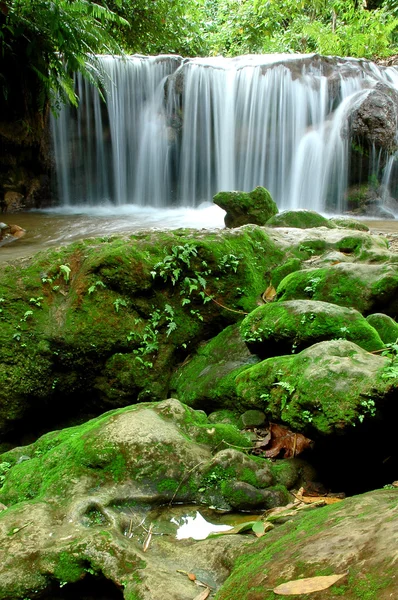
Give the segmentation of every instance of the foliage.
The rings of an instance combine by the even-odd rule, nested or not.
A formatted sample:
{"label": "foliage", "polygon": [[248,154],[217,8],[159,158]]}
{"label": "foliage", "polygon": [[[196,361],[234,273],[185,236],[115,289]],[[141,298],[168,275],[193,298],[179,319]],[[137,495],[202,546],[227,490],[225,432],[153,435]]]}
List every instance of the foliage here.
{"label": "foliage", "polygon": [[111,53],[120,52],[120,48],[111,35],[109,27],[127,25],[127,21],[112,11],[89,0],[7,0],[0,4],[0,27],[1,45],[0,70],[3,86],[3,96],[0,100],[16,117],[45,110],[49,98],[59,102],[69,101],[76,106],[78,100],[74,90],[73,73],[80,72],[91,82],[96,84],[102,79],[95,53],[102,52]]}
{"label": "foliage", "polygon": [[223,53],[234,55],[247,53],[298,52],[318,52],[322,54],[371,58],[387,56],[396,52],[396,32],[398,28],[398,2],[387,2],[380,8],[370,11],[354,0],[316,0],[306,1],[264,0],[218,0],[216,15],[217,26],[209,28],[207,36],[212,54]]}

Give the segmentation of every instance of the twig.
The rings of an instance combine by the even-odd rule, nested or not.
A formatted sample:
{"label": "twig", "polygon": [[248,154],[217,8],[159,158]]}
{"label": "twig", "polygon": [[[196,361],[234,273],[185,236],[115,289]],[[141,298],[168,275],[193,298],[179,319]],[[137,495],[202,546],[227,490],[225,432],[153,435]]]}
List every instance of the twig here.
{"label": "twig", "polygon": [[249,313],[244,311],[233,309],[230,308],[224,305],[213,298],[213,296],[207,293],[205,289],[204,291],[205,295],[213,302],[222,308],[228,311],[239,314],[248,315]]}
{"label": "twig", "polygon": [[203,464],[207,462],[209,462],[204,460],[196,464],[196,465],[186,472],[185,472],[176,489],[169,503],[169,506],[171,506],[181,486],[189,475],[198,467]]}

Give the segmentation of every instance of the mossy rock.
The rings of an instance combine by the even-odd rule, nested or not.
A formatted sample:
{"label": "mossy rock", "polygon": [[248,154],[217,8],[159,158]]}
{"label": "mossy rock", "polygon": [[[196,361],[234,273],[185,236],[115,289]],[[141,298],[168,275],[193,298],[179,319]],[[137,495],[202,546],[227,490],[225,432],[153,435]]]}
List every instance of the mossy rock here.
{"label": "mossy rock", "polygon": [[234,597],[243,600],[273,600],[278,596],[272,591],[276,587],[291,580],[327,575],[348,573],[343,578],[328,589],[309,595],[323,600],[357,600],[362,597],[371,600],[381,600],[398,596],[398,585],[395,575],[394,564],[396,527],[393,523],[393,515],[398,497],[398,491],[381,490],[350,498],[331,506],[309,511],[304,511],[286,523],[274,529],[258,541],[254,547],[248,548],[236,563],[232,573],[216,596],[216,600],[229,600]]}
{"label": "mossy rock", "polygon": [[398,386],[395,378],[385,377],[390,362],[387,358],[369,353],[351,342],[343,340],[319,342],[295,355],[270,358],[254,366],[237,376],[236,381],[237,391],[242,405],[263,410],[271,421],[282,422],[295,431],[303,431],[313,438],[321,435],[346,432],[365,421],[368,422],[380,414],[384,403]]}
{"label": "mossy rock", "polygon": [[249,225],[244,228],[219,232],[203,232],[192,230],[143,233],[128,237],[91,239],[62,248],[43,252],[30,259],[0,266],[0,295],[2,299],[0,321],[0,436],[11,436],[29,414],[29,429],[50,429],[52,423],[60,423],[59,406],[64,407],[62,413],[66,421],[86,412],[93,414],[140,400],[160,400],[168,397],[168,385],[173,368],[195,350],[199,343],[241,318],[241,314],[253,309],[270,281],[269,273],[286,258],[264,229]]}
{"label": "mossy rock", "polygon": [[389,251],[388,242],[383,236],[373,235],[364,231],[352,230],[337,227],[330,229],[323,227],[305,229],[285,228],[268,228],[270,236],[276,244],[293,256],[302,261],[309,261],[313,262],[316,257],[321,257],[327,252],[338,252],[345,255],[350,261],[371,262],[398,262],[398,257]]}
{"label": "mossy rock", "polygon": [[[197,482],[200,475],[200,466],[212,460],[211,450],[229,446],[250,447],[251,441],[232,424],[209,424],[205,413],[190,408],[173,399],[158,403],[141,404],[111,411],[80,426],[46,434],[29,446],[16,448],[2,455],[0,462],[9,464],[0,491],[0,501],[9,506],[25,501],[45,501],[50,498],[59,502],[79,496],[90,495],[92,490],[100,489],[101,500],[110,502],[121,493],[126,495],[132,500],[145,494],[149,503],[161,503],[172,497],[177,501],[198,501],[199,495]],[[192,474],[191,478],[184,477],[187,472]]]}
{"label": "mossy rock", "polygon": [[355,219],[340,217],[334,217],[330,219],[330,222],[335,224],[338,227],[369,232],[369,227],[363,222],[359,221]]}
{"label": "mossy rock", "polygon": [[381,312],[391,316],[398,314],[398,266],[391,264],[380,265],[376,264],[342,263],[321,268],[302,270],[289,274],[280,284],[277,289],[277,301],[286,301],[300,299],[308,299],[327,302],[342,306],[351,307],[366,315],[370,313]]}
{"label": "mossy rock", "polygon": [[384,345],[378,333],[359,312],[354,309],[343,307],[325,302],[309,300],[292,300],[294,301],[274,302],[258,307],[243,320],[240,327],[242,336],[251,351],[262,357],[266,357],[297,352],[318,342],[339,338],[346,339],[355,343],[369,352],[382,349]]}
{"label": "mossy rock", "polygon": [[299,210],[295,211],[291,210],[287,210],[273,216],[267,221],[266,225],[270,227],[289,227],[303,229],[321,227],[334,228],[337,226],[332,222],[315,211],[307,210]]}
{"label": "mossy rock", "polygon": [[218,408],[227,408],[236,401],[235,376],[259,361],[258,357],[249,351],[240,334],[239,325],[230,325],[214,338],[205,344],[200,346],[194,356],[174,372],[170,385],[172,395],[190,406],[203,409],[210,413]]}
{"label": "mossy rock", "polygon": [[214,196],[213,202],[226,211],[226,215],[224,219],[226,227],[231,228],[238,227],[250,223],[260,225],[264,225],[274,215],[279,211],[276,204],[273,200],[268,190],[259,186],[249,193],[236,191],[224,192],[220,192]]}
{"label": "mossy rock", "polygon": [[373,313],[366,318],[367,322],[377,331],[380,337],[385,344],[389,344],[396,343],[398,339],[398,325],[395,320],[388,316],[384,314],[380,313]]}

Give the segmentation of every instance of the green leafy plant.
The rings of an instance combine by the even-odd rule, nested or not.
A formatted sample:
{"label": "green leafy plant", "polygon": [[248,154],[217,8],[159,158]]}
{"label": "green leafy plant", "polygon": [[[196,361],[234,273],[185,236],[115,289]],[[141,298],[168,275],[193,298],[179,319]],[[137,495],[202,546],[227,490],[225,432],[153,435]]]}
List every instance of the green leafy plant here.
{"label": "green leafy plant", "polygon": [[90,295],[97,291],[97,288],[106,288],[106,286],[102,281],[98,280],[92,285],[88,288],[88,294]]}
{"label": "green leafy plant", "polygon": [[120,298],[117,298],[113,303],[114,307],[116,312],[119,312],[121,306],[122,307],[127,307],[127,303],[124,299]]}
{"label": "green leafy plant", "polygon": [[6,476],[11,467],[11,463],[5,461],[0,463],[0,488],[2,487],[6,478]]}
{"label": "green leafy plant", "polygon": [[71,269],[69,265],[65,264],[61,264],[59,268],[60,273],[63,277],[66,283],[68,283],[70,278]]}

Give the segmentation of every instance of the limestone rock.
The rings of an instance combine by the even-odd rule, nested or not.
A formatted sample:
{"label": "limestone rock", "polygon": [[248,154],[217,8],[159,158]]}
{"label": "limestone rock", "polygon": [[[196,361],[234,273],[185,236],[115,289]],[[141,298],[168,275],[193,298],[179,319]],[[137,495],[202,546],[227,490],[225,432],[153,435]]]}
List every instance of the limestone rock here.
{"label": "limestone rock", "polygon": [[299,210],[295,211],[284,211],[273,216],[267,221],[266,225],[272,227],[290,227],[304,229],[319,227],[326,227],[332,229],[336,227],[336,226],[333,222],[314,211],[306,210]]}
{"label": "limestone rock", "polygon": [[333,340],[315,344],[295,355],[270,358],[250,368],[237,376],[236,381],[238,395],[246,406],[263,409],[270,420],[287,424],[293,431],[306,431],[310,437],[328,434],[346,432],[361,423],[372,419],[397,387],[396,378],[383,378],[390,363],[387,358],[369,353],[351,342],[343,340]]}
{"label": "limestone rock", "polygon": [[376,331],[358,311],[326,302],[307,300],[294,300],[282,302],[273,302],[259,307],[247,316],[241,324],[241,333],[250,350],[263,357],[290,353],[299,351],[318,342],[339,338],[350,340],[369,352],[382,349],[384,344]]}
{"label": "limestone rock", "polygon": [[273,215],[277,214],[278,209],[269,192],[264,187],[258,187],[249,193],[236,191],[226,192],[220,192],[214,196],[213,202],[226,211],[225,222],[226,227],[230,228],[239,227],[246,224],[250,224],[264,225]]}

